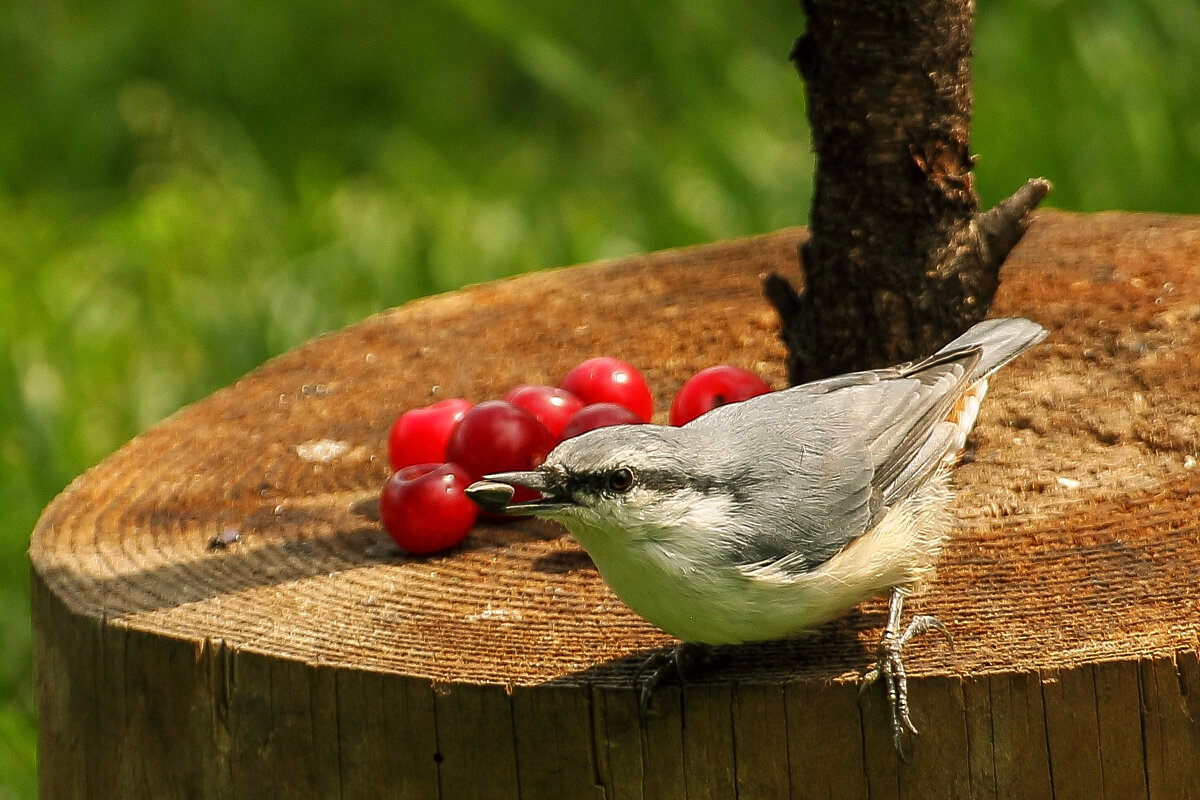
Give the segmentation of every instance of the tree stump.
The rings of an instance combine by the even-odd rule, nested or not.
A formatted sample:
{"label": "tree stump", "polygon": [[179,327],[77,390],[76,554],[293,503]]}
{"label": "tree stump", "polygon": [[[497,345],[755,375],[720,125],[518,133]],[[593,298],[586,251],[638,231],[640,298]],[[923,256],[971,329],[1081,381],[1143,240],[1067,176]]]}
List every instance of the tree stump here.
{"label": "tree stump", "polygon": [[908,607],[940,617],[956,635],[953,649],[936,636],[915,642],[908,655],[916,737],[908,765],[895,757],[880,686],[859,699],[857,678],[873,658],[886,607],[876,600],[796,641],[719,649],[714,663],[683,686],[665,686],[643,720],[629,680],[644,656],[671,640],[623,607],[562,529],[534,521],[477,528],[460,549],[429,559],[397,555],[377,522],[375,497],[386,476],[385,436],[399,411],[450,395],[482,401],[520,382],[554,382],[584,356],[612,353],[645,368],[660,409],[695,368],[718,362],[739,363],[785,385],[775,313],[760,295],[760,276],[774,270],[795,277],[803,229],[510,279],[419,301],[303,345],[151,429],[72,484],[44,511],[31,544],[42,797],[726,798],[731,797],[1200,797],[1200,326],[1200,217],[1041,213],[1005,268],[993,315],[1029,315],[1053,331],[1048,341],[997,374],[957,480],[962,527],[944,553],[938,577]]}

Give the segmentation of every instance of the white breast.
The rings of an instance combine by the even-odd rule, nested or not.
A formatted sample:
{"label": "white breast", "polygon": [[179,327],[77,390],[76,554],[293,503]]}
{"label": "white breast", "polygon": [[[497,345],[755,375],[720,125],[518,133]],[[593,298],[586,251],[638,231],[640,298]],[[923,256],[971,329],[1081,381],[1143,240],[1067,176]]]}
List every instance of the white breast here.
{"label": "white breast", "polygon": [[[710,644],[726,644],[786,638],[837,616],[860,602],[896,586],[916,583],[930,571],[950,525],[945,509],[946,482],[944,474],[892,511],[876,526],[816,570],[795,575],[764,565],[747,568],[713,562],[708,552],[683,553],[671,540],[642,535],[644,531],[598,530],[568,519],[563,521],[590,554],[609,586],[636,613],[680,640]],[[690,541],[701,541],[712,532],[711,522],[724,516],[712,498],[699,500],[680,510],[680,521],[693,531]]]}

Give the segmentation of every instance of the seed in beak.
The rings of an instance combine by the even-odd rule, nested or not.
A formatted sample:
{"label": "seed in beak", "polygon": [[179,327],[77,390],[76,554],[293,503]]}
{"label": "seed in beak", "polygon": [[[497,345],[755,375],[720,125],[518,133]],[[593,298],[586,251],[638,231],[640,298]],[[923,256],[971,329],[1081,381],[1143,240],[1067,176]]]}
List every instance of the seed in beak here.
{"label": "seed in beak", "polygon": [[515,493],[514,487],[508,484],[487,480],[481,480],[473,483],[466,488],[464,492],[466,496],[486,511],[497,513],[504,512],[511,501]]}

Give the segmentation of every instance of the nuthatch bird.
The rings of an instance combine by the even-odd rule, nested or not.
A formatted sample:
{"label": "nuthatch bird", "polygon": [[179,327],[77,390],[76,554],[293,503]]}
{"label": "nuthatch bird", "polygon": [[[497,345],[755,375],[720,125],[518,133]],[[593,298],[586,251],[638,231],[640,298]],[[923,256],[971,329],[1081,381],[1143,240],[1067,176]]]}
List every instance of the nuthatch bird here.
{"label": "nuthatch bird", "polygon": [[[903,758],[903,732],[917,733],[909,715],[902,648],[912,637],[932,628],[947,632],[934,616],[917,616],[902,630],[903,598],[930,574],[952,525],[949,475],[974,424],[992,373],[1043,339],[1048,331],[1028,319],[1008,318],[982,321],[924,361],[828,378],[718,407],[682,426],[622,425],[597,429],[560,443],[536,470],[491,475],[467,488],[467,494],[484,508],[516,515],[535,515],[559,521],[589,553],[607,584],[634,612],[683,642],[671,656],[659,656],[641,697],[644,705],[666,668],[677,668],[687,644],[720,645],[786,638],[825,622],[871,597],[890,592],[889,614],[874,667],[862,678],[864,687],[881,677],[885,680],[895,745]],[[541,499],[511,504],[515,486],[540,491]]]}

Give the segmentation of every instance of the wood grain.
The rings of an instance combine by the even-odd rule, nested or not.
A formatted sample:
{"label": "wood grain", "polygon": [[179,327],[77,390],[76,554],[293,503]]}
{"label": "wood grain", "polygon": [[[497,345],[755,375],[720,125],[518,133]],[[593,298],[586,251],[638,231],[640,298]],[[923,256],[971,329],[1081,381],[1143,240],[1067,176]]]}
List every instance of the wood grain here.
{"label": "wood grain", "polygon": [[[399,411],[450,395],[481,401],[521,382],[554,382],[584,356],[612,353],[645,368],[660,409],[695,368],[720,361],[748,366],[782,387],[784,367],[773,314],[760,297],[759,276],[773,269],[797,276],[799,230],[537,274],[422,300],[306,344],[154,427],[74,482],[46,509],[31,540],[42,797],[624,797],[1197,797],[1200,792],[1200,465],[1200,218],[1046,212],[1009,259],[993,313],[1028,315],[1052,329],[1051,338],[996,376],[957,482],[961,529],[945,552],[937,579],[908,604],[912,612],[938,614],[956,635],[953,650],[936,636],[915,642],[908,659],[917,737],[909,765],[896,762],[879,691],[858,702],[855,678],[871,660],[886,608],[875,600],[796,641],[724,649],[682,688],[668,687],[645,720],[627,683],[643,657],[672,640],[634,616],[609,592],[582,552],[560,529],[538,522],[478,527],[460,549],[433,558],[409,559],[388,546],[373,501],[386,475],[383,440]],[[339,442],[340,455],[320,461],[308,444]],[[241,538],[222,550],[207,545],[229,530]]]}

